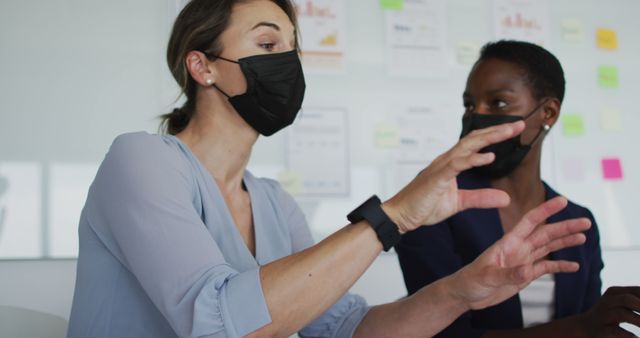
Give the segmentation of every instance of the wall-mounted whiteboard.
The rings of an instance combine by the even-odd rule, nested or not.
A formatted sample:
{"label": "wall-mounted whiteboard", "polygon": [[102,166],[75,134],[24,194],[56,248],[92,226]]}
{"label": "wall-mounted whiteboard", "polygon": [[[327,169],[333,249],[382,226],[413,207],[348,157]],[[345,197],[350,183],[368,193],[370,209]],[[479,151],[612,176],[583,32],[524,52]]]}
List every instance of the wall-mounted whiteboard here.
{"label": "wall-mounted whiteboard", "polygon": [[[635,126],[640,125],[640,115],[635,113],[635,79],[640,78],[639,1],[629,0],[610,2],[591,0],[296,0],[300,13],[307,92],[299,124],[270,138],[260,138],[249,167],[255,174],[277,178],[296,195],[318,240],[345,224],[347,212],[374,193],[387,198],[458,138],[463,107],[461,97],[468,72],[482,44],[504,36],[543,43],[563,64],[568,82],[561,120],[544,142],[543,176],[556,190],[595,212],[605,247],[640,246],[640,231],[634,219],[636,192],[640,187],[640,160],[636,147]],[[158,116],[172,108],[179,96],[165,63],[165,49],[171,22],[183,0],[102,1],[54,0],[29,2],[9,0],[0,2],[0,188],[0,257],[73,257],[77,249],[77,222],[88,185],[112,140],[120,133],[142,130],[157,132]],[[336,150],[323,165],[333,169],[324,172],[305,162],[305,146],[324,151]],[[314,118],[322,126],[309,127]]]}

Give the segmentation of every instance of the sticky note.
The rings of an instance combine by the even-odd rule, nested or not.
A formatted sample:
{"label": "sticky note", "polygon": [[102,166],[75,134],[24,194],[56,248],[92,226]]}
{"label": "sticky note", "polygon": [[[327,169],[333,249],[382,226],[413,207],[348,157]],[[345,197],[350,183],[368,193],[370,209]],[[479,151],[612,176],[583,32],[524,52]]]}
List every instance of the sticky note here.
{"label": "sticky note", "polygon": [[563,39],[570,42],[580,42],[584,40],[584,31],[583,26],[581,21],[576,19],[564,19],[561,24],[561,28],[562,34]]}
{"label": "sticky note", "polygon": [[605,88],[619,88],[618,68],[614,66],[603,66],[598,66],[598,83],[600,87]]}
{"label": "sticky note", "polygon": [[304,189],[303,186],[303,177],[302,173],[295,171],[284,171],[278,174],[278,180],[284,189],[293,195],[298,195],[302,193]]}
{"label": "sticky note", "polygon": [[562,116],[563,132],[565,136],[573,137],[580,136],[584,135],[584,122],[582,116],[579,114],[566,114]]}
{"label": "sticky note", "polygon": [[623,130],[622,115],[620,111],[613,109],[608,108],[600,111],[600,123],[603,131],[608,132],[620,132]]}
{"label": "sticky note", "polygon": [[396,147],[400,145],[399,128],[397,125],[389,123],[381,123],[375,126],[375,132],[374,138],[376,147],[387,148]]}
{"label": "sticky note", "polygon": [[623,178],[623,174],[621,162],[619,158],[613,157],[608,158],[603,158],[601,164],[602,162],[603,178],[606,180],[619,180]]}
{"label": "sticky note", "polygon": [[618,45],[617,39],[617,35],[615,30],[603,28],[598,28],[596,32],[596,44],[598,48],[603,49],[609,50],[613,50],[617,49]]}
{"label": "sticky note", "polygon": [[460,42],[456,44],[456,56],[458,64],[466,65],[470,65],[474,63],[478,59],[479,55],[479,51],[480,49],[478,45],[472,43],[464,42]]}
{"label": "sticky note", "polygon": [[385,10],[402,10],[403,6],[404,0],[380,0],[380,6]]}

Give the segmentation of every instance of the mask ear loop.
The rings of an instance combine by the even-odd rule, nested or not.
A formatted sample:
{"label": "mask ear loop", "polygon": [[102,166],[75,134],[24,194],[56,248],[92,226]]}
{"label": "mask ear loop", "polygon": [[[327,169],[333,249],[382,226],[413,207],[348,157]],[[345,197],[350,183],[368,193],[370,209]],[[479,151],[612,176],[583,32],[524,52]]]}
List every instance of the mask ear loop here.
{"label": "mask ear loop", "polygon": [[[551,128],[548,124],[544,124],[540,129],[533,140],[528,145],[528,146],[532,146],[538,139],[542,134],[544,132],[545,134],[549,132]],[[548,102],[548,99],[545,99],[542,103],[537,106],[534,110],[524,117],[524,121],[530,117],[539,110],[542,106]]]}
{"label": "mask ear loop", "polygon": [[[207,58],[215,60],[220,59],[224,61],[231,62],[231,63],[240,64],[238,63],[240,62],[229,59],[223,57],[218,55],[218,56],[209,53],[204,51],[201,51]],[[212,86],[216,89],[221,93],[227,97],[227,99],[228,99],[232,97],[219,88],[216,84],[217,83],[212,83]]]}

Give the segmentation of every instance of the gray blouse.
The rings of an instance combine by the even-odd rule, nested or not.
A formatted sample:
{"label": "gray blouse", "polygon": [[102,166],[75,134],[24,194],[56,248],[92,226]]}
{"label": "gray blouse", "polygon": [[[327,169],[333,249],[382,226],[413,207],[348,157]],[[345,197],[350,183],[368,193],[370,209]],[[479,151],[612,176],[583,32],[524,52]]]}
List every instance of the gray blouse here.
{"label": "gray blouse", "polygon": [[[216,183],[185,144],[173,136],[152,135],[142,132],[121,135],[115,139],[92,184],[80,218],[79,231],[80,248],[75,291],[70,319],[68,337],[78,338],[137,337],[241,337],[271,322],[260,283],[259,272],[260,266],[314,245],[305,217],[294,201],[274,180],[256,178],[246,171],[244,183],[250,195],[255,233],[256,257],[251,254],[240,235]],[[302,337],[350,337],[369,308],[362,297],[347,293],[326,312],[299,333]]]}

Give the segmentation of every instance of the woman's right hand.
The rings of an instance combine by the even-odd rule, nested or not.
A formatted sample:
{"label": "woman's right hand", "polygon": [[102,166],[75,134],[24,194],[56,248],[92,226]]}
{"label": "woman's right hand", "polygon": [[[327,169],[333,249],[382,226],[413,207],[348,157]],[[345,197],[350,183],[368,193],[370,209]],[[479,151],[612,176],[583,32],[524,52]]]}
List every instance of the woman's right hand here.
{"label": "woman's right hand", "polygon": [[640,315],[636,312],[640,312],[640,287],[610,287],[603,295],[595,305],[587,312],[576,317],[583,332],[582,337],[595,338],[632,338],[636,336],[618,326],[621,323],[628,323],[640,328]]}
{"label": "woman's right hand", "polygon": [[505,192],[494,189],[462,190],[457,187],[456,177],[462,172],[473,167],[478,167],[491,163],[495,157],[493,153],[478,153],[485,147],[517,136],[523,131],[525,124],[521,121],[505,124],[474,131],[460,140],[457,144],[448,151],[438,157],[412,181],[393,197],[384,203],[382,207],[389,216],[398,226],[402,233],[413,230],[422,225],[431,225],[439,222],[463,210],[470,208],[496,208],[503,207],[509,204],[510,198]]}

